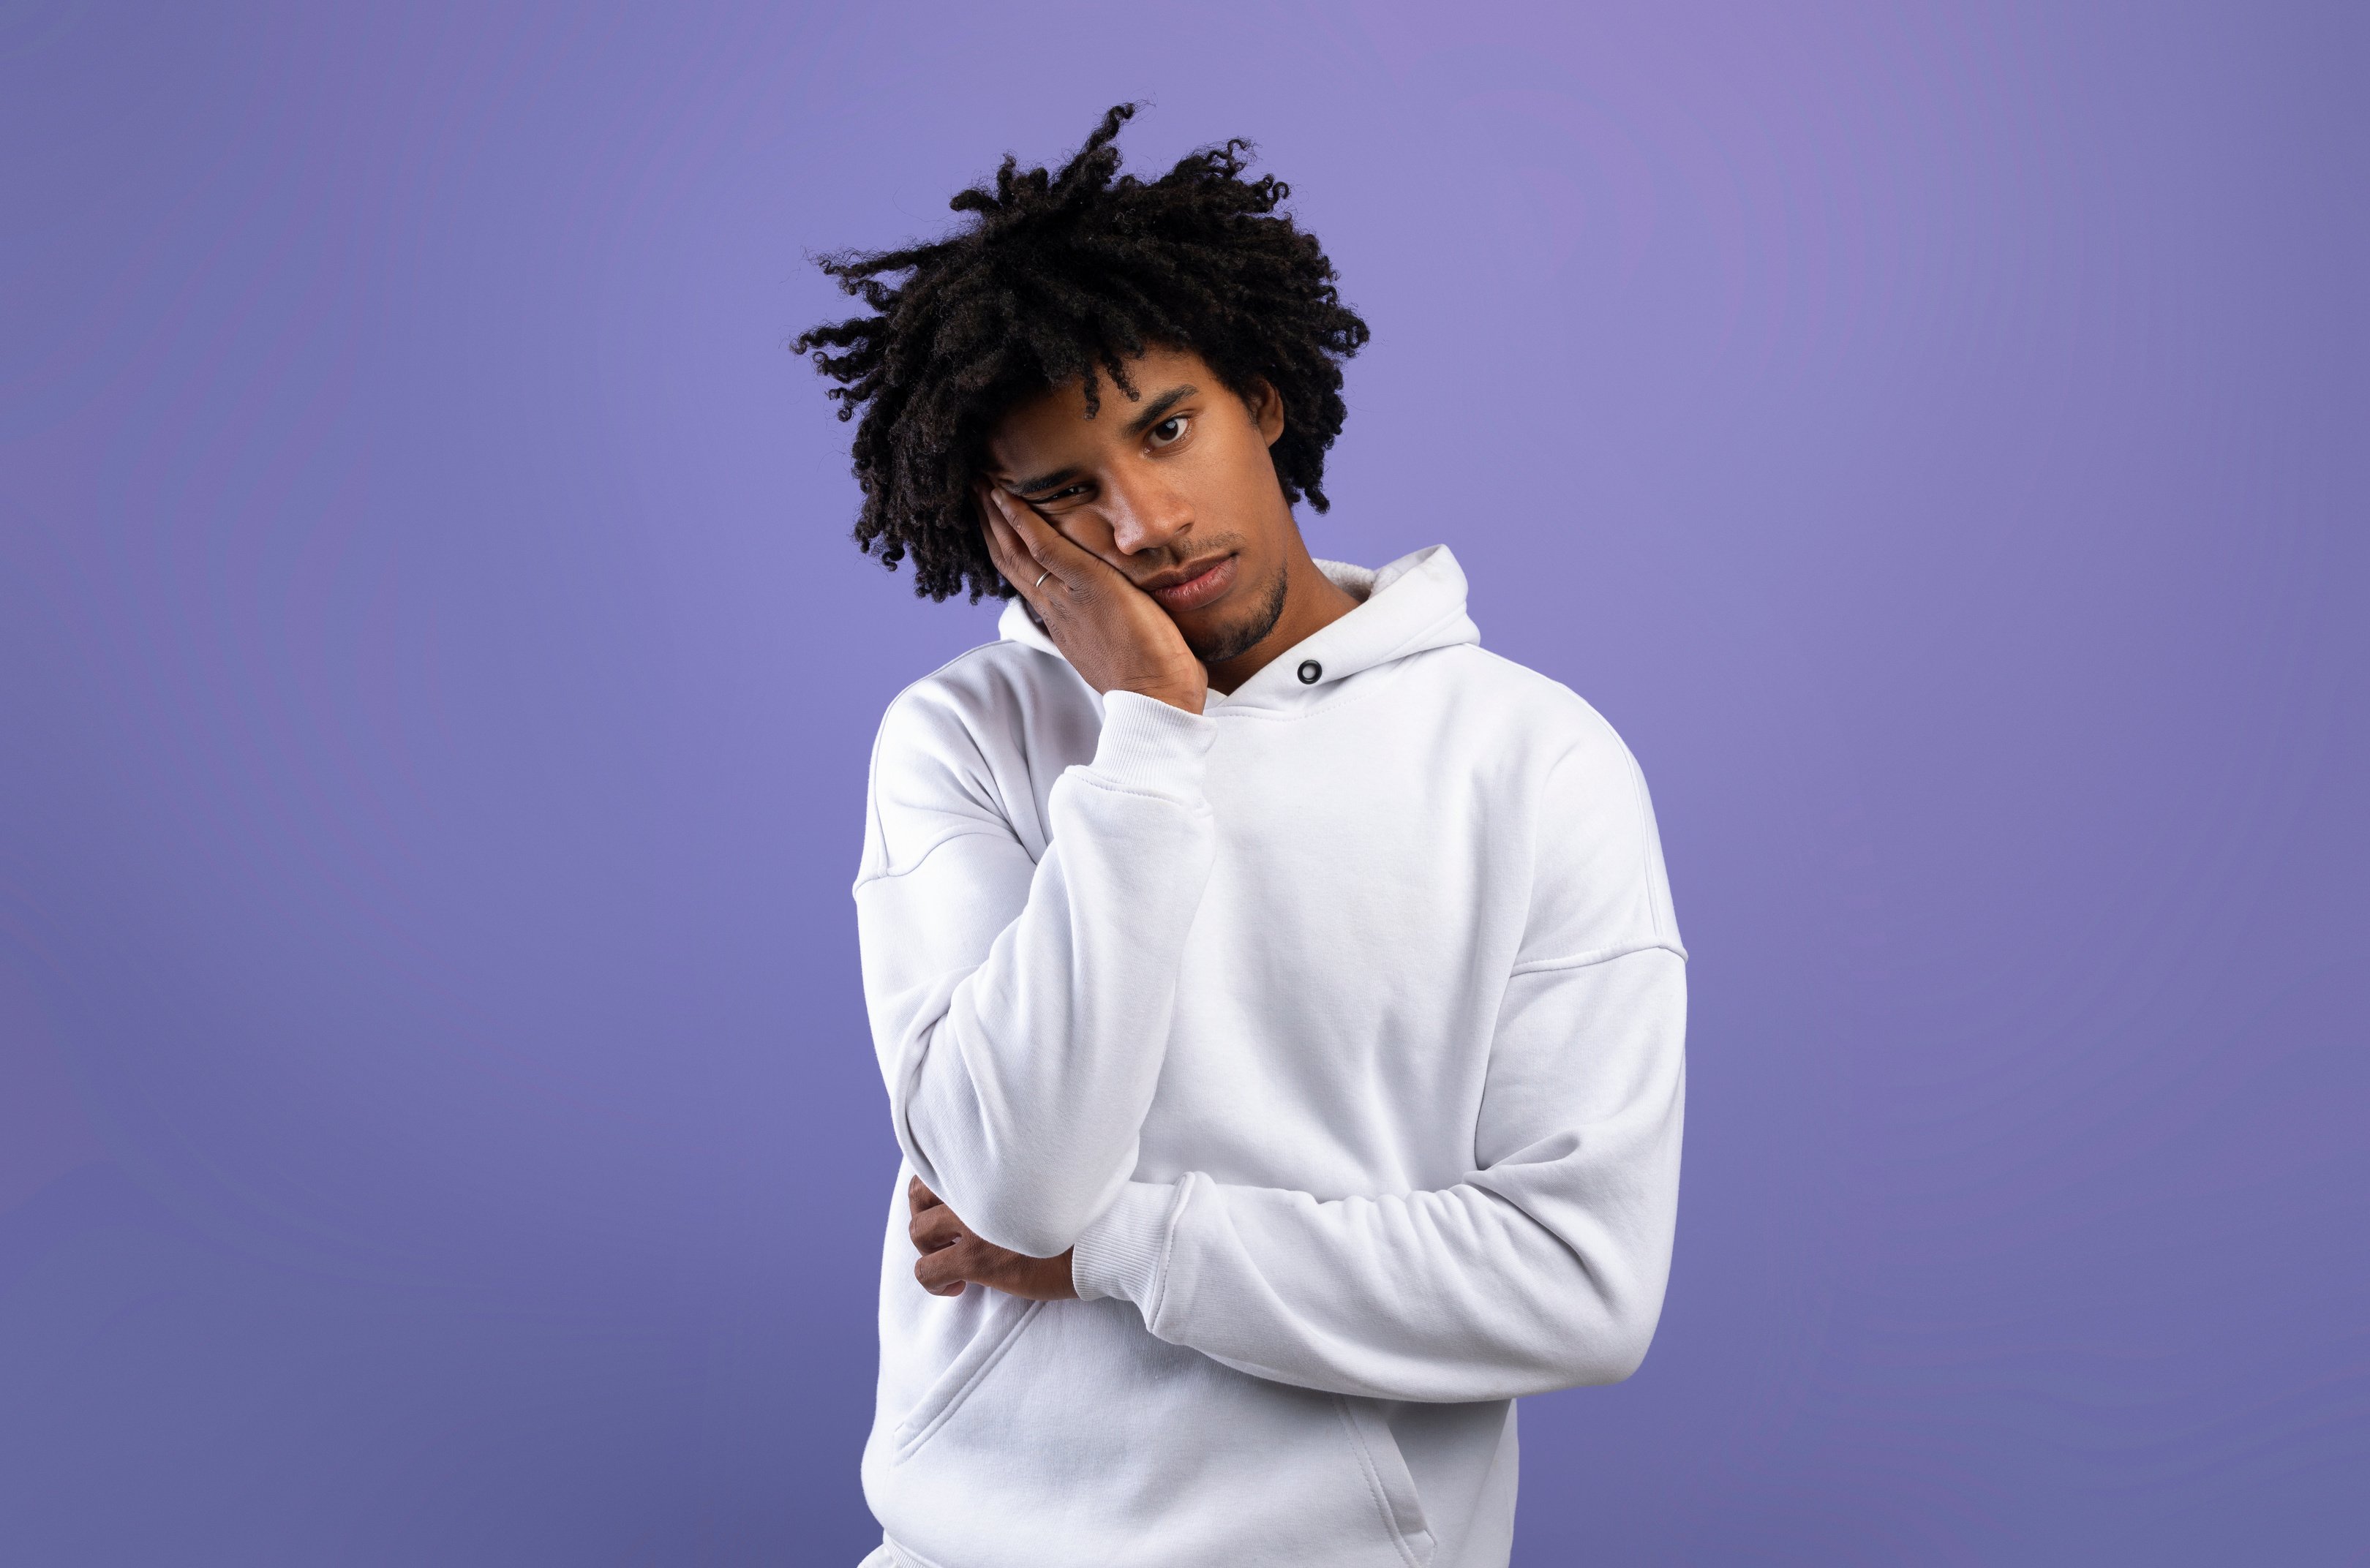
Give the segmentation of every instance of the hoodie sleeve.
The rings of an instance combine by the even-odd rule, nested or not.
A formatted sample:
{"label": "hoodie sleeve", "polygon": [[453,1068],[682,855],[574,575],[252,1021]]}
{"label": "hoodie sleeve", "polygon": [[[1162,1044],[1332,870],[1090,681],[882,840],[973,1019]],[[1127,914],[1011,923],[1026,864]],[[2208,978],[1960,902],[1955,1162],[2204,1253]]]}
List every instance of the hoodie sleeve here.
{"label": "hoodie sleeve", "polygon": [[[1393,1400],[1458,1402],[1512,1397],[1626,1378],[1640,1364],[1659,1317],[1673,1245],[1684,1100],[1685,967],[1640,779],[1632,809],[1607,806],[1603,789],[1549,821],[1617,820],[1609,832],[1542,833],[1529,938],[1507,982],[1492,1038],[1470,1173],[1439,1190],[1320,1199],[1307,1193],[1220,1184],[1193,1172],[1172,1185],[1132,1183],[1079,1241],[1072,1271],[1081,1295],[1131,1299],[1153,1333],[1251,1374],[1307,1388]],[[1627,862],[1634,875],[1607,879],[1604,868]]]}
{"label": "hoodie sleeve", "polygon": [[1033,864],[1004,806],[1005,782],[1026,787],[1017,754],[1000,766],[943,694],[916,690],[892,705],[875,748],[863,869],[855,888],[866,1000],[899,1142],[914,1170],[984,1238],[1031,1256],[1059,1255],[1117,1196],[1136,1164],[1138,1134],[1164,1059],[1180,953],[1212,863],[1214,832],[1202,782],[1215,721],[1131,692],[1110,693],[1092,761],[1066,770],[1049,792],[1047,849]]}

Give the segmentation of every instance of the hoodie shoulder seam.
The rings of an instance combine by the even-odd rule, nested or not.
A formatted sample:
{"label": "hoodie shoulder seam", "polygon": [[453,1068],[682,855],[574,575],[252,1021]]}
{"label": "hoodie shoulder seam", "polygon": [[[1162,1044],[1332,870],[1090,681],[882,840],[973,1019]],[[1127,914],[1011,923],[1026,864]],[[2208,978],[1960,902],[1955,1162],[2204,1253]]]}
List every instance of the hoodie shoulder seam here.
{"label": "hoodie shoulder seam", "polygon": [[1658,932],[1655,936],[1615,944],[1568,956],[1538,959],[1517,964],[1508,972],[1513,976],[1591,967],[1644,952],[1662,951],[1671,953],[1685,962],[1688,956],[1684,946],[1675,940],[1662,935]]}
{"label": "hoodie shoulder seam", "polygon": [[883,711],[893,710],[904,697],[967,661],[1008,646],[1041,657],[1054,657],[1009,638],[999,638],[993,641],[978,644],[957,654],[928,672],[911,681],[893,696]]}
{"label": "hoodie shoulder seam", "polygon": [[[882,830],[880,809],[879,776],[881,750],[894,715],[912,694],[964,663],[1013,641],[1001,638],[965,649],[930,671],[908,682],[884,705],[868,761],[865,814],[868,839],[877,839]],[[860,887],[884,874],[866,872],[869,859],[860,864],[856,887]],[[961,727],[976,750],[978,742],[968,722]]]}

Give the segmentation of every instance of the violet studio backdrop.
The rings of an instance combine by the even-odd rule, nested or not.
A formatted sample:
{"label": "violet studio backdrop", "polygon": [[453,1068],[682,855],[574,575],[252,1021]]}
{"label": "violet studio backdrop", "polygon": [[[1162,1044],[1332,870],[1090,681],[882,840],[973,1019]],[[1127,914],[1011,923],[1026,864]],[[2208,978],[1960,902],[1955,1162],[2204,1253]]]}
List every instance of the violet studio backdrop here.
{"label": "violet studio backdrop", "polygon": [[1057,158],[1118,98],[1151,99],[1122,144],[1139,173],[1226,135],[1255,137],[1372,324],[1313,545],[1368,564],[1446,540],[1467,568],[1485,644],[1574,685],[1623,730],[1652,782],[1692,962],[1691,1099],[1677,1258],[1659,1340],[1632,1381],[1524,1402],[1520,1563],[2346,1563],[2370,1551],[2364,938],[2365,386],[2365,13],[2349,6],[137,6],[8,2],[0,24],[0,1561],[76,1565],[853,1563],[875,1539],[856,1479],[872,1382],[875,1253],[896,1158],[860,1007],[849,895],[872,727],[900,687],[993,631],[987,607],[928,604],[853,550],[846,437],[788,338],[847,307],[801,255],[929,234],[1005,151]]}

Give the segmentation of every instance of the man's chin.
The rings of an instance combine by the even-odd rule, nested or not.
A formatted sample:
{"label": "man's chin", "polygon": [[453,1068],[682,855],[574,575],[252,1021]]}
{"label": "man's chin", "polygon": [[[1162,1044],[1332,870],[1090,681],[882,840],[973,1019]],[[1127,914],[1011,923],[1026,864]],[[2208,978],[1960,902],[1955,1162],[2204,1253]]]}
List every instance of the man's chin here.
{"label": "man's chin", "polygon": [[1205,630],[1185,634],[1186,646],[1204,666],[1225,663],[1245,652],[1258,641],[1256,635],[1245,640],[1233,628],[1215,631]]}
{"label": "man's chin", "polygon": [[1248,652],[1268,635],[1281,619],[1286,598],[1287,574],[1280,567],[1264,591],[1246,594],[1240,585],[1227,598],[1249,601],[1242,609],[1230,604],[1212,606],[1199,625],[1189,625],[1182,618],[1176,621],[1188,647],[1204,665],[1222,665]]}

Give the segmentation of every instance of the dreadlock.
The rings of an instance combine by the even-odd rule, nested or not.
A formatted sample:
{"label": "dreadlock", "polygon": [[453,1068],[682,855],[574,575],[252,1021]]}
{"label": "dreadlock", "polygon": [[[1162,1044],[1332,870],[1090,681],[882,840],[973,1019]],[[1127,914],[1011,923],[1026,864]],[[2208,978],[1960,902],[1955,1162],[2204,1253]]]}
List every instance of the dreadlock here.
{"label": "dreadlock", "polygon": [[1081,380],[1089,418],[1099,409],[1099,370],[1134,398],[1123,362],[1156,344],[1195,351],[1237,395],[1264,377],[1283,398],[1286,429],[1270,451],[1286,500],[1327,510],[1322,464],[1345,418],[1340,364],[1368,340],[1367,325],[1340,302],[1333,268],[1315,239],[1277,212],[1290,187],[1271,177],[1242,178],[1251,143],[1238,139],[1191,154],[1154,182],[1122,175],[1114,139],[1136,105],[1112,107],[1086,143],[1055,175],[1005,158],[994,181],[956,194],[949,209],[977,216],[948,238],[899,249],[821,257],[822,269],[877,313],[812,328],[794,342],[830,381],[841,421],[863,414],[852,444],[853,467],[865,497],[853,538],[891,569],[911,557],[918,596],[1010,596],[986,550],[969,483],[985,464],[986,436],[1007,409],[1047,390]]}

